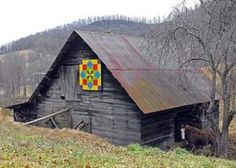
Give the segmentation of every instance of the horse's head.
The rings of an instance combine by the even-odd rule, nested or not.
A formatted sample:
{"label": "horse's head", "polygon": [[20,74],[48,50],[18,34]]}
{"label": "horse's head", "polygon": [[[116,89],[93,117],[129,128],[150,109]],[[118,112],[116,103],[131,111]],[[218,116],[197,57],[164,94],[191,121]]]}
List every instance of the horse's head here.
{"label": "horse's head", "polygon": [[185,125],[181,124],[181,130],[180,128],[181,135],[181,139],[184,140],[185,140]]}

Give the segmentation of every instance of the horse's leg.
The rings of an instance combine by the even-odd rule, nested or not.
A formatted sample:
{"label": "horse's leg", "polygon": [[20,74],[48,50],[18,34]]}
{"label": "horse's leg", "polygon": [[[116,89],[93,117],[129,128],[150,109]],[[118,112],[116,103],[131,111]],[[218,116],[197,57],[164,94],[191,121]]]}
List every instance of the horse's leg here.
{"label": "horse's leg", "polygon": [[211,156],[214,156],[216,153],[216,142],[214,140],[211,144],[210,148],[211,152]]}
{"label": "horse's leg", "polygon": [[190,151],[192,154],[195,149],[195,145],[194,142],[190,141],[189,143]]}

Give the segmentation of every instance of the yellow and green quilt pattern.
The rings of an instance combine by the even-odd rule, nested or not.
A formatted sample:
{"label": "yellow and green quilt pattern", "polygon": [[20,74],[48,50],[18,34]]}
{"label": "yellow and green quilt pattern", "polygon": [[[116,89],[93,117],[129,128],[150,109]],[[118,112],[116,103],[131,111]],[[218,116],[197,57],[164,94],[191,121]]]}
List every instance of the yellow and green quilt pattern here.
{"label": "yellow and green quilt pattern", "polygon": [[101,64],[99,60],[97,59],[92,59],[88,60],[82,60],[82,64],[79,65],[79,75],[80,85],[81,85],[83,90],[91,90],[96,91],[101,90]]}

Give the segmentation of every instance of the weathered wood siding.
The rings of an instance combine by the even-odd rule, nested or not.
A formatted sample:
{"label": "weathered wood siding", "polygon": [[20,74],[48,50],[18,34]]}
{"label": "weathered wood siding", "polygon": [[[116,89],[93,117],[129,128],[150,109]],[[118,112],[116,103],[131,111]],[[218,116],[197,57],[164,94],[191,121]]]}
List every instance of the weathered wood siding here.
{"label": "weathered wood siding", "polygon": [[83,119],[86,125],[85,130],[87,131],[104,137],[114,144],[126,144],[138,142],[141,142],[140,121],[141,112],[126,92],[102,63],[102,91],[82,91],[78,83],[78,66],[82,61],[82,59],[87,59],[97,58],[97,57],[86,44],[79,40],[78,39],[71,47],[68,53],[66,53],[62,62],[55,71],[50,83],[47,87],[48,88],[40,93],[42,94],[38,96],[36,110],[38,114],[38,118],[44,116],[51,112],[53,112],[62,108],[70,108],[70,116],[67,114],[59,115],[56,119],[57,124],[62,127],[76,127],[74,126]]}
{"label": "weathered wood siding", "polygon": [[165,113],[159,112],[155,113],[149,114],[148,115],[144,115],[141,121],[141,131],[142,143],[146,145],[151,145],[153,146],[158,145],[160,148],[162,145],[165,146],[167,145],[161,143],[171,144],[174,140],[175,125],[174,124],[174,117],[175,117],[173,113],[163,112]]}
{"label": "weathered wood siding", "polygon": [[[37,117],[39,118],[47,115],[50,113],[52,113],[60,110],[61,109],[66,107],[66,103],[65,100],[61,99],[61,77],[60,70],[58,69],[56,69],[53,76],[50,81],[47,85],[44,90],[41,91],[36,100],[36,106],[35,110],[38,116]],[[70,127],[70,118],[67,113],[56,116],[55,119],[56,121],[60,127]],[[49,126],[51,126],[51,124],[49,123],[45,123]]]}
{"label": "weathered wood siding", "polygon": [[199,104],[194,106],[188,106],[177,108],[149,114],[145,115],[142,116],[141,123],[141,132],[142,144],[155,146],[159,146],[159,147],[164,149],[168,146],[171,146],[171,144],[177,141],[180,141],[180,134],[181,136],[180,129],[180,125],[183,124],[188,124],[201,128],[201,112],[199,108]]}

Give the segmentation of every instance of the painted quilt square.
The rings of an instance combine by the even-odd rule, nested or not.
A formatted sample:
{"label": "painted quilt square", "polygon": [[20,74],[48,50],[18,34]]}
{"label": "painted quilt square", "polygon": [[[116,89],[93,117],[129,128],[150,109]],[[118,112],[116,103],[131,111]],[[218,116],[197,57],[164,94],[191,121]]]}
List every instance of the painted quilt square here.
{"label": "painted quilt square", "polygon": [[95,59],[90,59],[92,60],[82,60],[82,64],[79,65],[79,73],[80,85],[81,85],[83,90],[94,90],[96,91],[101,90],[101,82],[102,84],[101,77],[101,64],[99,60]]}

